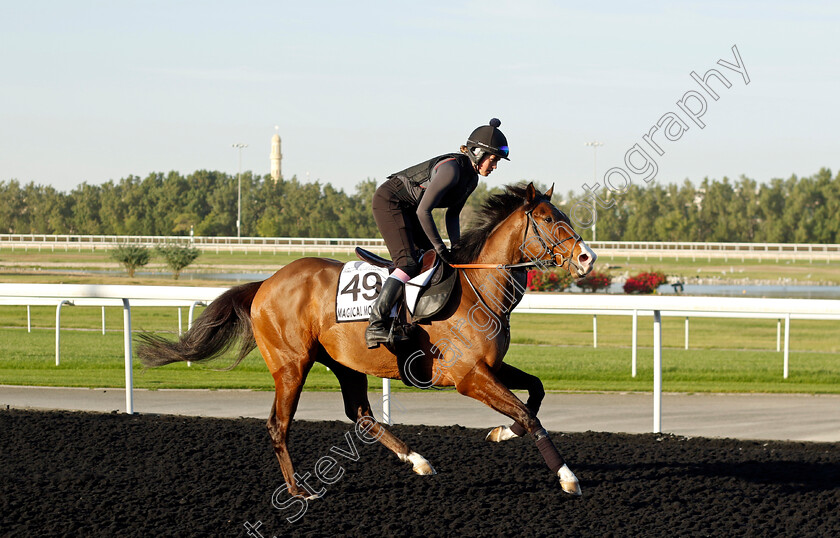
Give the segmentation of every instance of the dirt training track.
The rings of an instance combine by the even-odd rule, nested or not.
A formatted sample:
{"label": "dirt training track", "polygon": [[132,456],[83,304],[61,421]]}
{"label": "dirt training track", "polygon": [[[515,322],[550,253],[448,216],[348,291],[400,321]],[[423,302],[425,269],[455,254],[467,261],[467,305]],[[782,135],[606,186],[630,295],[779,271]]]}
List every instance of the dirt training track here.
{"label": "dirt training track", "polygon": [[[765,442],[601,433],[554,434],[554,440],[582,482],[583,498],[565,497],[529,438],[494,444],[483,441],[486,431],[459,427],[394,426],[393,431],[430,460],[440,474],[422,478],[378,444],[366,445],[355,436],[350,422],[294,422],[289,440],[299,474],[312,473],[320,457],[332,455],[345,473],[329,486],[312,476],[308,484],[327,491],[323,499],[310,501],[305,515],[293,524],[286,521],[298,508],[279,509],[272,506],[272,495],[283,482],[263,420],[5,410],[0,411],[0,536],[248,536],[244,523],[257,527],[251,536],[441,536],[445,535],[630,536],[836,536],[840,531],[840,443]],[[347,432],[354,440],[358,462],[338,455],[331,447],[349,450]],[[275,499],[279,505],[290,498],[282,491]]]}

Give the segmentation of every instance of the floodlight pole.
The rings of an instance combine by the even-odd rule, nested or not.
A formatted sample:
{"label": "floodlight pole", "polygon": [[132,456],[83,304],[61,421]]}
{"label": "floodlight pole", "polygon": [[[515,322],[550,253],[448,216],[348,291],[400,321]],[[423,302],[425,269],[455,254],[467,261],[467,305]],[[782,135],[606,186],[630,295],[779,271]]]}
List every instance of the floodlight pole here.
{"label": "floodlight pole", "polygon": [[[593,183],[594,181],[593,190],[598,183],[597,178],[597,149],[599,146],[603,146],[603,142],[595,141],[585,143],[585,145],[593,148]],[[593,243],[596,241],[596,235],[597,215],[596,215],[592,225],[593,235],[592,239]],[[593,204],[594,210],[597,214],[597,207],[595,207],[595,200],[593,200]]]}
{"label": "floodlight pole", "polygon": [[237,220],[236,224],[237,232],[237,238],[241,238],[241,179],[242,157],[242,149],[247,148],[247,144],[240,143],[236,143],[231,146],[239,150],[239,169],[237,177],[238,179],[238,192],[237,215]]}

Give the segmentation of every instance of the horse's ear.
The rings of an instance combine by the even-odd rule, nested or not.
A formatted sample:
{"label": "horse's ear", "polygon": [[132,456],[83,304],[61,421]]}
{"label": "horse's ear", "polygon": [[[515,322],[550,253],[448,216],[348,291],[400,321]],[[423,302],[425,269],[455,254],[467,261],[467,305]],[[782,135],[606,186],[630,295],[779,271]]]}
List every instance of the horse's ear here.
{"label": "horse's ear", "polygon": [[544,194],[545,197],[550,200],[553,193],[554,184],[552,184],[552,185]]}
{"label": "horse's ear", "polygon": [[537,196],[537,192],[532,181],[526,188],[526,203],[531,204],[535,200]]}

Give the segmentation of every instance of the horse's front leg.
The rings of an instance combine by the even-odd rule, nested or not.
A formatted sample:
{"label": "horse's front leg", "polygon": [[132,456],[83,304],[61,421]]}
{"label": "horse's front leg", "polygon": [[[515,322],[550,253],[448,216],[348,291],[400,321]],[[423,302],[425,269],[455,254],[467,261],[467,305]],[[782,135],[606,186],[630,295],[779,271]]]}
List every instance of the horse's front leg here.
{"label": "horse's front leg", "polygon": [[[496,377],[510,390],[527,390],[529,395],[526,406],[536,417],[545,394],[542,383],[538,377],[534,376],[505,363],[502,363],[501,367],[496,373]],[[521,437],[527,433],[524,427],[515,422],[510,426],[499,426],[491,430],[486,437],[487,441],[499,442]]]}
{"label": "horse's front leg", "polygon": [[534,438],[536,445],[550,470],[558,477],[563,491],[573,495],[582,495],[578,480],[569,468],[551,440],[546,430],[542,426],[534,413],[509,390],[483,362],[478,362],[469,372],[456,382],[456,387],[459,392],[482,402],[495,410],[512,419]]}

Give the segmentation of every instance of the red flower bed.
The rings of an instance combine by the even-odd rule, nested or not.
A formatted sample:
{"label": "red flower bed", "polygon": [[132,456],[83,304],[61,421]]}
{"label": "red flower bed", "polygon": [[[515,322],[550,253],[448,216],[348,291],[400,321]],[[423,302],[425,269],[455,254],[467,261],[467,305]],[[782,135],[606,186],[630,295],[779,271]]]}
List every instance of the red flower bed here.
{"label": "red flower bed", "polygon": [[660,271],[655,272],[644,272],[628,278],[623,287],[624,292],[630,294],[634,293],[643,294],[650,294],[655,292],[658,286],[666,282],[666,275]]}
{"label": "red flower bed", "polygon": [[530,291],[562,291],[569,287],[573,281],[571,275],[565,269],[553,270],[541,270],[533,269],[528,271],[527,278],[527,289]]}
{"label": "red flower bed", "polygon": [[606,273],[593,270],[589,275],[575,283],[577,287],[581,288],[582,290],[594,292],[600,289],[604,289],[609,287],[612,281],[612,276]]}

